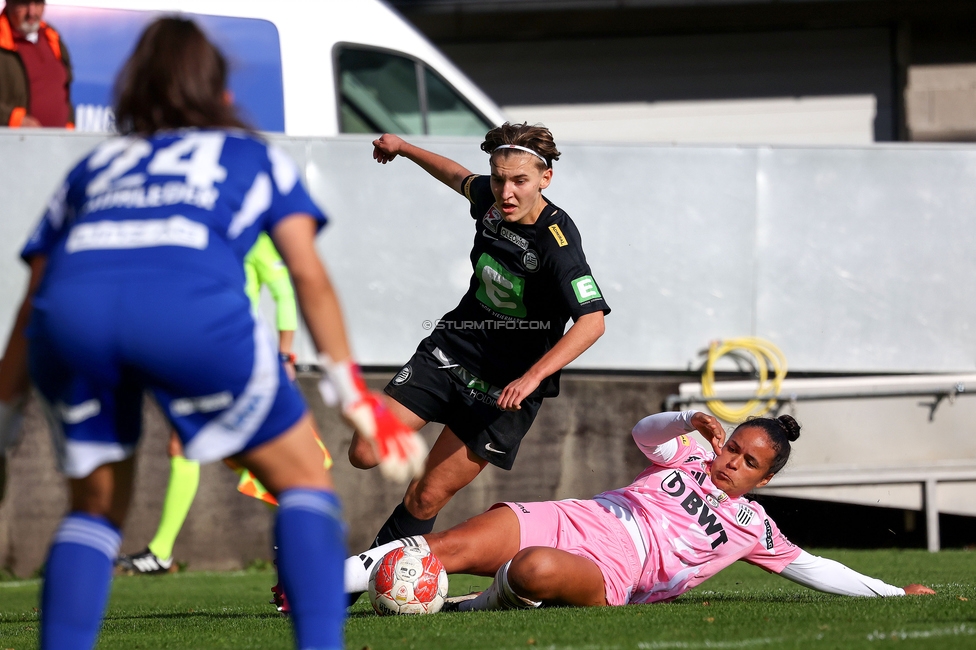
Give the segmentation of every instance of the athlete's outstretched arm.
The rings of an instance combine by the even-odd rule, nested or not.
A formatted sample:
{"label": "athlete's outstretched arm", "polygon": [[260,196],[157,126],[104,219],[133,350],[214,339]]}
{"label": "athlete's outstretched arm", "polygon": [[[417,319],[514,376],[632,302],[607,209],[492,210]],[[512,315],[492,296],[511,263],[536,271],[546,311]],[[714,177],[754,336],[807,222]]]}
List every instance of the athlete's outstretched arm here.
{"label": "athlete's outstretched arm", "polygon": [[583,315],[573,324],[563,337],[522,376],[508,384],[503,390],[498,400],[498,407],[505,410],[519,410],[521,402],[536,389],[543,380],[561,369],[580,355],[601,337],[605,331],[604,313],[600,311]]}
{"label": "athlete's outstretched arm", "polygon": [[929,588],[919,584],[911,584],[902,588],[890,585],[880,580],[863,575],[838,562],[809,554],[805,551],[801,551],[800,555],[779,574],[784,577],[809,588],[828,593],[839,595],[870,597],[885,597],[909,595],[930,595],[936,593]]}
{"label": "athlete's outstretched arm", "polygon": [[373,154],[374,159],[383,164],[392,161],[398,154],[414,162],[435,178],[460,194],[463,194],[461,186],[463,180],[472,174],[469,170],[452,160],[408,143],[398,136],[390,134],[384,134],[372,143],[374,147]]}

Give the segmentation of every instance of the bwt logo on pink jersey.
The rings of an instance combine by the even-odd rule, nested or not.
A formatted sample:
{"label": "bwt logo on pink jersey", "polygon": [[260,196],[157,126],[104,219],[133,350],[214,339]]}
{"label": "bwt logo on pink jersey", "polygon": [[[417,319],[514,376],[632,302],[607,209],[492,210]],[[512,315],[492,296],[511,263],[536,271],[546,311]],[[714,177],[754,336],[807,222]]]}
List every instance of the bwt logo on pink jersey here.
{"label": "bwt logo on pink jersey", "polygon": [[[681,503],[682,507],[691,515],[698,515],[698,524],[703,528],[706,535],[719,535],[711,543],[712,549],[727,542],[728,538],[723,526],[709,507],[698,494],[691,490]],[[680,498],[687,490],[681,475],[678,471],[673,471],[662,480],[661,489],[667,494],[675,498]]]}

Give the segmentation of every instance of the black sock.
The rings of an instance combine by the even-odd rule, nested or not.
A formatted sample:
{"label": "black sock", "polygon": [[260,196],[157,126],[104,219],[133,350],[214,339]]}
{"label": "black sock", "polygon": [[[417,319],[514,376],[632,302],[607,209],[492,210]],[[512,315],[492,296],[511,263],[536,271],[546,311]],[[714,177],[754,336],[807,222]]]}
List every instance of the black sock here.
{"label": "black sock", "polygon": [[427,520],[420,520],[410,514],[402,502],[396,508],[381,528],[370,548],[374,548],[395,540],[416,535],[422,535],[432,532],[437,515]]}

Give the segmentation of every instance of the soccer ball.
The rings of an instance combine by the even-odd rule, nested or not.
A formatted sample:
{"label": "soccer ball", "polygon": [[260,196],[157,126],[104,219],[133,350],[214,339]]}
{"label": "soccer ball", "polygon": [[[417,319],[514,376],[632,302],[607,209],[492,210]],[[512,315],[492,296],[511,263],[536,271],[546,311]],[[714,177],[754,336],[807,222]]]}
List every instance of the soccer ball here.
{"label": "soccer ball", "polygon": [[368,583],[369,598],[374,610],[381,615],[408,614],[428,614],[440,611],[448,592],[448,577],[442,563],[429,551],[414,547],[402,547],[387,553],[377,565]]}

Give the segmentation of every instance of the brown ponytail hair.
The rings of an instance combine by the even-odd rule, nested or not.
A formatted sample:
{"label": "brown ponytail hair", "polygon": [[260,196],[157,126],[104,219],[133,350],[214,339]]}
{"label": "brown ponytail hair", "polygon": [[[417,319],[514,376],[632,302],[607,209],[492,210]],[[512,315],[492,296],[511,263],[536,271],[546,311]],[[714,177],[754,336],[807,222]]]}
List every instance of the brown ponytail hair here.
{"label": "brown ponytail hair", "polygon": [[[561,154],[556,148],[552,134],[549,129],[541,125],[535,125],[531,126],[526,123],[512,124],[507,122],[489,131],[480,148],[491,156],[498,147],[504,145],[514,145],[528,148],[535,152],[546,161],[545,168],[551,168],[553,161],[558,160]],[[525,154],[517,149],[503,149],[497,153],[504,156],[515,154]],[[542,164],[541,160],[537,161]]]}
{"label": "brown ponytail hair", "polygon": [[225,58],[193,21],[177,17],[165,17],[152,22],[142,34],[134,50],[117,77],[115,89],[116,103],[115,107],[117,130],[123,134],[150,135],[160,130],[190,127],[214,127],[249,128],[238,116],[236,110],[225,100],[228,66]]}

